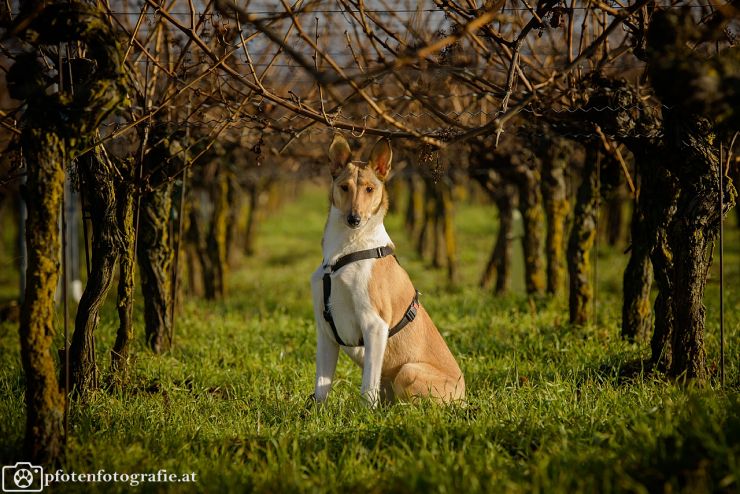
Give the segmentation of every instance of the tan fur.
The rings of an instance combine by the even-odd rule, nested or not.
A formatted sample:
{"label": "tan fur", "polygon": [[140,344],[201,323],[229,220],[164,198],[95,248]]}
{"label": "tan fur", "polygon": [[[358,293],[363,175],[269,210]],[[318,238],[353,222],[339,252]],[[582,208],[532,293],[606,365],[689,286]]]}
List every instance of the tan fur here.
{"label": "tan fur", "polygon": [[[416,319],[388,340],[382,371],[382,384],[387,398],[391,390],[396,398],[405,399],[428,396],[439,401],[447,402],[464,398],[465,388],[464,378],[460,369],[445,342],[423,306],[420,305]],[[392,327],[402,318],[414,296],[414,287],[407,273],[398,263],[394,257],[387,257],[375,261],[369,286],[369,292],[373,305],[382,318]]]}

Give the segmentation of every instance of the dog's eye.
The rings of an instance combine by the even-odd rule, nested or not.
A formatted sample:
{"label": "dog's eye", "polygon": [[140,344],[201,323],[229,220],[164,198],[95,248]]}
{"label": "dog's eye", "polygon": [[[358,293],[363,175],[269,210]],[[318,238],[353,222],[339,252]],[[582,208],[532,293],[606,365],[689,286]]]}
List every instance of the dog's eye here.
{"label": "dog's eye", "polygon": [[365,188],[367,193],[372,193],[374,190],[374,188],[369,186]]}
{"label": "dog's eye", "polygon": [[346,184],[340,186],[341,190],[346,192],[347,190],[348,192],[348,185]]}

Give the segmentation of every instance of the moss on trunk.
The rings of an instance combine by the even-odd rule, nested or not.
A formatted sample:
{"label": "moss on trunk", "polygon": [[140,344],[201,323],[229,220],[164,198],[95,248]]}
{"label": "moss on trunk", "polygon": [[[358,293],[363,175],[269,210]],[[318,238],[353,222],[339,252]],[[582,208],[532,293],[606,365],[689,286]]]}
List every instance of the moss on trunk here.
{"label": "moss on trunk", "polygon": [[545,244],[547,281],[547,293],[552,295],[556,294],[561,290],[565,277],[565,262],[564,258],[565,242],[565,227],[570,206],[568,201],[565,177],[565,172],[569,163],[570,148],[563,142],[557,142],[543,165],[541,188],[547,221],[547,228]]}
{"label": "moss on trunk", "polygon": [[[675,322],[673,298],[674,294],[672,276],[674,268],[673,256],[667,241],[667,233],[665,224],[657,228],[657,241],[650,257],[653,266],[655,282],[658,288],[658,292],[654,304],[654,329],[650,344],[651,348],[651,362],[654,368],[666,372],[671,367],[673,355],[672,344]],[[672,211],[668,218],[672,218]]]}
{"label": "moss on trunk", "polygon": [[[726,180],[723,191],[719,186],[720,169],[714,132],[725,131],[733,132],[737,127],[738,92],[737,87],[739,51],[731,49],[704,51],[706,41],[717,41],[729,19],[721,11],[709,21],[698,24],[695,18],[685,12],[658,10],[653,14],[647,34],[647,50],[648,72],[656,95],[663,104],[663,139],[666,152],[665,167],[677,180],[678,196],[673,220],[666,230],[668,246],[672,263],[666,272],[671,291],[674,320],[673,334],[669,339],[671,347],[670,375],[703,383],[708,375],[704,345],[705,313],[703,303],[704,290],[712,259],[711,251],[721,217],[734,205],[736,192],[730,180]],[[723,194],[725,211],[718,211],[719,194]]]}
{"label": "moss on trunk", "polygon": [[525,284],[527,293],[533,295],[542,293],[545,288],[545,273],[543,267],[541,250],[542,244],[542,233],[545,229],[540,184],[541,179],[539,170],[535,167],[527,167],[521,166],[519,177],[519,208],[522,214],[524,229],[524,235],[522,239],[525,273]]}
{"label": "moss on trunk", "polygon": [[582,325],[587,323],[590,315],[590,307],[593,294],[593,288],[591,282],[591,250],[594,244],[598,211],[597,207],[599,194],[598,181],[598,167],[600,166],[598,153],[591,145],[587,150],[582,182],[578,190],[574,212],[574,218],[567,251],[567,259],[569,275],[569,317],[572,324]]}
{"label": "moss on trunk", "polygon": [[[700,383],[706,380],[707,376],[704,336],[705,310],[703,303],[704,291],[709,270],[711,266],[713,241],[719,230],[719,222],[722,214],[718,211],[719,197],[719,159],[712,141],[713,137],[710,123],[703,119],[681,114],[670,113],[665,120],[666,142],[675,152],[676,159],[671,160],[669,167],[678,180],[680,190],[672,223],[668,230],[668,243],[673,255],[673,303],[675,318],[675,326],[672,339],[673,357],[669,373],[676,377],[684,376]],[[730,179],[725,177],[724,202],[728,210],[734,205],[736,192]]]}
{"label": "moss on trunk", "polygon": [[48,69],[39,62],[36,50],[18,55],[7,75],[10,96],[26,102],[21,143],[28,166],[27,202],[28,206],[27,235],[28,261],[27,284],[20,328],[21,352],[27,382],[26,403],[27,410],[26,457],[37,464],[49,464],[60,454],[62,445],[63,397],[59,389],[50,348],[53,336],[54,296],[58,280],[59,234],[59,208],[62,200],[64,176],[63,159],[74,159],[93,137],[99,123],[118,107],[126,92],[121,70],[121,54],[107,17],[93,5],[74,1],[48,3],[23,2],[16,20],[13,34],[31,41],[34,47],[72,42],[84,45],[88,59],[85,63],[88,68],[83,77],[75,80],[75,92],[53,92],[47,91]]}
{"label": "moss on trunk", "polygon": [[[730,164],[729,172],[727,176],[731,178],[736,189],[740,183],[740,161],[736,160]],[[734,208],[735,212],[735,216],[737,227],[740,230],[740,208]]]}
{"label": "moss on trunk", "polygon": [[21,140],[28,167],[25,197],[28,207],[26,227],[26,237],[28,258],[27,279],[24,303],[22,307],[20,327],[21,358],[25,374],[26,386],[25,396],[27,413],[25,443],[26,458],[36,464],[48,465],[62,453],[63,441],[64,396],[59,389],[52,350],[52,342],[55,334],[54,321],[55,317],[54,296],[58,282],[60,241],[59,234],[59,215],[63,194],[64,172],[62,167],[63,145],[59,136],[52,132],[30,127],[23,130]]}

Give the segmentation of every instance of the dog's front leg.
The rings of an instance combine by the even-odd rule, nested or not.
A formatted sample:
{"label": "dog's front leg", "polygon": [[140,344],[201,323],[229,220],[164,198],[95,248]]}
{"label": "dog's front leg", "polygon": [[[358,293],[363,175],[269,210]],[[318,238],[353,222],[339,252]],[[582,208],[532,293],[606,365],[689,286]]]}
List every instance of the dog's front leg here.
{"label": "dog's front leg", "polygon": [[379,403],[380,397],[380,385],[383,362],[388,336],[388,324],[375,314],[363,323],[363,335],[365,348],[364,357],[361,393],[370,407],[374,408]]}
{"label": "dog's front leg", "polygon": [[319,327],[317,334],[316,372],[314,398],[317,402],[322,403],[327,399],[331,387],[335,372],[338,359],[339,348],[338,344],[334,341]]}

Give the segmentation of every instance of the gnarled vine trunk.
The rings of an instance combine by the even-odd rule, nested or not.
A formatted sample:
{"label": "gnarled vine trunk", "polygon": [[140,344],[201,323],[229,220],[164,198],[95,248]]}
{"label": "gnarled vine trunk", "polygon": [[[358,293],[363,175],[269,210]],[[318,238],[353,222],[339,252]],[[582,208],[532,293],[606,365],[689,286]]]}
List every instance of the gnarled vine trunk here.
{"label": "gnarled vine trunk", "polygon": [[[654,304],[654,329],[650,344],[651,348],[651,363],[655,369],[666,371],[671,367],[673,355],[672,344],[675,322],[673,298],[674,294],[672,274],[674,269],[673,256],[667,240],[667,222],[656,227],[657,240],[651,255],[655,281],[658,288],[658,292]],[[670,220],[675,211],[666,210],[670,215],[666,220]]]}
{"label": "gnarled vine trunk", "polygon": [[[225,277],[227,258],[227,224],[229,207],[228,198],[228,174],[220,166],[214,177],[214,183],[211,188],[211,198],[213,205],[213,210],[207,242],[207,254],[210,258],[210,264],[213,268],[212,273],[213,278],[210,288],[206,290],[206,298],[213,299],[225,297]],[[248,232],[248,236],[254,235],[254,232]]]}
{"label": "gnarled vine trunk", "polygon": [[[119,319],[119,325],[114,345],[111,351],[111,368],[113,385],[119,387],[128,380],[129,346],[133,338],[133,304],[135,285],[134,275],[135,263],[135,241],[134,210],[135,206],[133,181],[123,179],[116,189],[118,199],[117,204],[117,219],[119,227],[120,242],[119,247],[119,274],[117,298],[117,308]],[[133,170],[130,162],[119,166],[125,178],[131,177]]]}
{"label": "gnarled vine trunk", "polygon": [[[684,12],[657,9],[651,18],[647,38],[647,66],[652,85],[663,106],[663,138],[667,159],[664,166],[676,180],[678,189],[675,213],[665,232],[672,263],[666,271],[672,290],[672,306],[674,318],[673,335],[669,338],[671,347],[670,375],[703,383],[708,375],[704,345],[705,316],[703,302],[704,290],[712,259],[711,249],[722,216],[734,205],[736,192],[728,178],[722,191],[719,186],[720,169],[715,140],[717,131],[737,129],[737,83],[738,51],[731,49],[719,51],[707,56],[701,51],[700,44],[720,31],[723,14],[716,15],[713,23],[699,23]],[[723,195],[725,210],[719,211],[719,194]]]}
{"label": "gnarled vine trunk", "polygon": [[512,252],[513,223],[514,219],[513,212],[517,204],[517,192],[515,186],[498,183],[490,191],[497,207],[499,219],[499,225],[495,243],[490,257],[482,276],[480,283],[481,287],[486,288],[493,285],[495,293],[500,294],[504,293],[510,288],[511,278],[510,271]]}
{"label": "gnarled vine trunk", "polygon": [[432,194],[429,190],[432,186],[431,181],[424,178],[424,198],[423,219],[416,238],[416,250],[418,255],[423,258],[429,249],[430,245],[436,243],[435,234],[435,217],[436,205]]}
{"label": "gnarled vine trunk", "polygon": [[455,230],[454,217],[453,187],[452,183],[445,183],[440,186],[438,206],[439,208],[438,217],[440,220],[447,267],[447,278],[449,282],[454,284],[457,280],[457,244]]}
{"label": "gnarled vine trunk", "polygon": [[172,203],[172,185],[168,183],[154,190],[144,194],[141,198],[139,224],[139,237],[137,241],[137,259],[139,264],[144,304],[145,336],[147,344],[154,352],[158,353],[165,349],[166,337],[170,334],[171,324],[169,315],[170,299],[170,276],[173,253],[169,240],[169,222]]}
{"label": "gnarled vine trunk", "polygon": [[564,253],[565,247],[565,227],[569,210],[569,206],[566,187],[565,174],[568,164],[569,150],[565,143],[558,143],[555,149],[543,165],[541,187],[547,222],[547,228],[545,245],[547,282],[546,292],[552,295],[556,294],[562,287],[565,277]]}
{"label": "gnarled vine trunk", "polygon": [[[703,303],[705,284],[711,266],[713,241],[719,230],[719,223],[722,213],[718,210],[719,198],[719,178],[720,168],[717,152],[712,143],[712,129],[708,121],[691,116],[670,113],[665,120],[666,142],[675,152],[676,159],[672,160],[669,167],[678,180],[679,192],[675,215],[668,231],[668,242],[673,255],[673,301],[675,324],[672,340],[673,357],[669,373],[676,377],[681,376],[703,382],[707,376],[704,336],[705,310]],[[728,209],[734,204],[736,193],[731,181],[726,177],[726,185],[722,193]]]}
{"label": "gnarled vine trunk", "polygon": [[[631,245],[630,258],[623,279],[622,336],[629,339],[642,339],[647,337],[652,323],[654,329],[651,339],[652,365],[666,370],[671,360],[671,341],[674,321],[673,310],[671,273],[673,269],[673,257],[667,242],[667,228],[674,215],[677,192],[676,181],[661,164],[665,159],[665,149],[662,143],[642,140],[628,143],[636,159],[636,166],[640,181],[640,192],[634,208],[631,229]],[[658,290],[651,315],[650,306],[650,292],[653,279]]]}
{"label": "gnarled vine trunk", "polygon": [[545,275],[541,257],[542,235],[544,229],[544,216],[540,186],[541,177],[537,167],[522,167],[518,182],[519,188],[519,208],[522,214],[524,233],[522,240],[525,272],[525,285],[528,294],[541,294],[545,288]]}
{"label": "gnarled vine trunk", "polygon": [[143,158],[142,166],[146,173],[150,187],[141,195],[138,213],[138,237],[136,241],[136,253],[140,272],[142,292],[144,303],[145,337],[148,346],[156,353],[165,350],[171,336],[172,272],[171,266],[174,258],[173,246],[170,240],[170,222],[173,211],[173,183],[170,175],[183,168],[187,155],[180,141],[183,137],[181,131],[171,129],[163,122],[148,136],[154,144]]}
{"label": "gnarled vine trunk", "polygon": [[84,181],[82,186],[86,188],[86,196],[89,201],[89,212],[92,223],[91,270],[78,309],[75,321],[75,328],[70,349],[70,381],[73,389],[80,394],[98,387],[98,376],[95,358],[94,332],[99,320],[99,311],[113,281],[113,275],[119,253],[119,235],[116,206],[116,189],[113,179],[114,172],[110,161],[96,150],[80,158],[78,166]]}
{"label": "gnarled vine trunk", "polygon": [[598,180],[598,172],[600,164],[600,158],[598,152],[589,147],[587,153],[583,174],[583,180],[578,190],[574,213],[573,225],[569,239],[567,253],[567,260],[569,275],[569,315],[571,324],[583,325],[588,321],[590,314],[590,306],[593,295],[593,288],[591,282],[591,250],[595,241],[598,210],[599,187]]}
{"label": "gnarled vine trunk", "polygon": [[[671,343],[675,319],[673,303],[673,255],[667,241],[667,228],[673,219],[678,191],[676,180],[663,165],[668,152],[663,143],[652,129],[658,128],[658,122],[652,119],[650,127],[641,130],[644,136],[638,139],[627,139],[627,144],[635,157],[636,166],[640,187],[632,216],[630,257],[623,279],[622,336],[631,340],[646,340],[652,323],[654,329],[650,339],[652,367],[656,369],[668,370],[673,356]],[[653,279],[658,292],[654,301],[652,314],[650,310],[650,293]]]}
{"label": "gnarled vine trunk", "polygon": [[196,293],[204,295],[214,292],[212,270],[210,262],[210,258],[207,254],[205,241],[201,226],[200,215],[200,203],[193,193],[193,198],[187,215],[188,219],[185,231],[185,236],[187,244],[189,284],[191,289]]}
{"label": "gnarled vine trunk", "polygon": [[436,268],[440,268],[446,265],[449,283],[455,283],[457,276],[457,255],[456,238],[453,218],[454,214],[454,207],[452,199],[453,189],[452,180],[448,177],[423,176],[425,201],[424,218],[416,239],[416,248],[419,255],[422,258],[431,245],[431,251],[432,265]]}
{"label": "gnarled vine trunk", "polygon": [[651,214],[648,196],[654,192],[648,188],[648,184],[645,180],[634,205],[631,222],[631,239],[630,258],[623,274],[623,298],[621,336],[631,341],[647,339],[652,322],[651,317],[650,296],[653,274],[650,256],[655,244],[652,238],[654,234],[654,227],[647,217]]}
{"label": "gnarled vine trunk", "polygon": [[50,348],[54,332],[54,293],[58,282],[59,236],[59,209],[62,200],[64,176],[63,159],[72,160],[88,145],[101,121],[118,107],[125,93],[121,70],[120,51],[107,18],[93,5],[75,1],[41,2],[23,2],[15,23],[17,36],[32,39],[35,46],[52,45],[68,42],[84,44],[91,60],[85,63],[89,69],[76,81],[74,93],[58,86],[58,93],[48,92],[48,68],[41,64],[35,51],[19,54],[6,76],[10,96],[26,102],[21,143],[28,166],[27,201],[28,205],[27,236],[28,260],[27,283],[20,327],[21,355],[26,376],[26,404],[27,410],[26,447],[27,458],[37,464],[49,464],[61,453],[64,399],[59,389]]}
{"label": "gnarled vine trunk", "polygon": [[249,186],[249,213],[245,233],[245,253],[247,256],[251,256],[255,254],[256,234],[258,220],[260,195],[261,191],[256,184],[254,184]]}
{"label": "gnarled vine trunk", "polygon": [[27,282],[20,324],[21,358],[25,374],[26,388],[25,396],[27,413],[25,443],[27,458],[35,464],[47,465],[60,455],[63,445],[64,396],[60,390],[51,349],[55,330],[54,296],[58,282],[60,241],[59,234],[59,214],[63,195],[64,172],[62,167],[63,149],[62,139],[52,131],[40,130],[44,122],[38,122],[38,126],[24,128],[21,142],[28,166],[25,198],[28,205],[28,214],[26,222],[26,237],[28,257]]}

